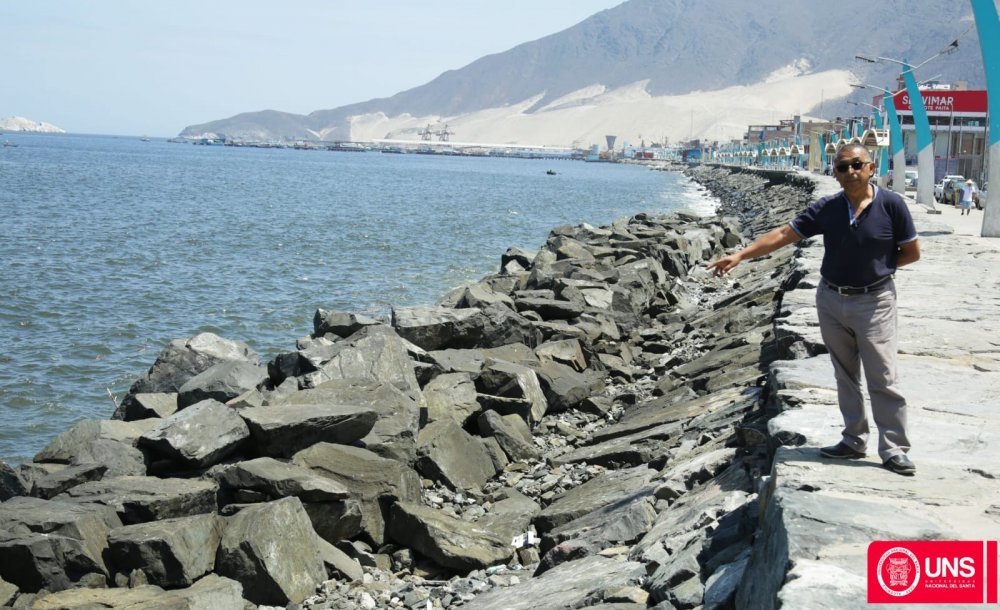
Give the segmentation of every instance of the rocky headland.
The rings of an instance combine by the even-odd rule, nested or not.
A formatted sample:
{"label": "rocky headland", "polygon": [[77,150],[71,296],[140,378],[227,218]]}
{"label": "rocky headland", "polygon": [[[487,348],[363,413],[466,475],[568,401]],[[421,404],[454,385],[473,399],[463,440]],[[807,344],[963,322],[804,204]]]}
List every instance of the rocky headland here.
{"label": "rocky headland", "polygon": [[63,129],[49,123],[29,119],[17,116],[0,118],[0,132],[24,132],[47,133],[66,133]]}
{"label": "rocky headland", "polygon": [[[0,605],[45,608],[240,608],[258,606],[325,608],[599,608],[603,609],[777,607],[780,595],[808,595],[809,583],[841,583],[809,572],[798,588],[785,586],[786,575],[826,548],[844,543],[824,528],[798,539],[809,512],[793,499],[819,490],[807,475],[777,478],[773,470],[806,461],[795,447],[816,441],[787,419],[823,393],[780,367],[823,352],[804,297],[818,268],[817,247],[788,248],[719,280],[704,272],[706,261],[788,219],[816,196],[822,180],[796,173],[741,172],[701,166],[691,175],[722,201],[717,217],[635,215],[606,227],[559,227],[537,253],[512,248],[502,255],[499,272],[445,295],[436,306],[396,308],[388,322],[325,309],[316,311],[313,333],[265,364],[244,344],[208,334],[173,341],[131,389],[112,419],[82,421],[55,439],[28,464],[0,469]],[[837,415],[835,407],[821,401],[820,418]],[[856,595],[851,578],[834,593]],[[845,505],[834,503],[826,512],[844,515]]]}

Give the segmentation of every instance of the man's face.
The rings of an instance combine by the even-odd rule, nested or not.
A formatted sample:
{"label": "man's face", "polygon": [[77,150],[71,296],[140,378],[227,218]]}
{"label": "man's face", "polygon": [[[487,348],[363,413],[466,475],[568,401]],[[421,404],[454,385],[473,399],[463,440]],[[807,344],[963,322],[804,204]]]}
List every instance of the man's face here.
{"label": "man's face", "polygon": [[865,149],[851,147],[843,149],[838,153],[834,162],[834,174],[841,186],[846,188],[859,182],[867,183],[871,177],[874,169],[874,165]]}

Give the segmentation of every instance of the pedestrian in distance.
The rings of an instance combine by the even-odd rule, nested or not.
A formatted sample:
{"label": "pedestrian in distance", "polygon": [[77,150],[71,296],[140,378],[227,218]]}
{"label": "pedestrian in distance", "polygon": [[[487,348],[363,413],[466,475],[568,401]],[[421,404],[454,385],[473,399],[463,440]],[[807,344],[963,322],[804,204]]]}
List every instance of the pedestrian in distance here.
{"label": "pedestrian in distance", "polygon": [[966,215],[971,213],[971,209],[976,191],[976,187],[974,182],[972,179],[968,179],[961,190],[961,210],[960,215]]}
{"label": "pedestrian in distance", "polygon": [[869,183],[875,168],[868,149],[858,143],[846,144],[836,154],[833,173],[843,190],[819,199],[789,223],[770,230],[743,249],[710,263],[707,268],[717,276],[726,274],[743,261],[768,254],[804,238],[823,234],[824,253],[816,302],[821,334],[833,363],[839,406],[844,422],[840,443],[820,449],[820,456],[831,459],[858,459],[865,456],[870,431],[860,380],[863,365],[874,421],[878,431],[878,453],[886,469],[911,477],[917,469],[907,455],[911,445],[907,433],[907,402],[898,389],[896,289],[893,278],[896,270],[921,258],[915,225],[903,199],[898,194]]}

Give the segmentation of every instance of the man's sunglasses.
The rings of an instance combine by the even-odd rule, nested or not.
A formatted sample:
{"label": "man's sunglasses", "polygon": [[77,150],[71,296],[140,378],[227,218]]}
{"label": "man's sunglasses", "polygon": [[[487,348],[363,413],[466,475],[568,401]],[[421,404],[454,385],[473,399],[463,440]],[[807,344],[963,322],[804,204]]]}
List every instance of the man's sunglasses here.
{"label": "man's sunglasses", "polygon": [[854,169],[855,171],[859,171],[866,165],[871,162],[867,161],[856,160],[850,163],[846,162],[840,163],[835,166],[836,171],[840,173],[844,173],[850,168]]}

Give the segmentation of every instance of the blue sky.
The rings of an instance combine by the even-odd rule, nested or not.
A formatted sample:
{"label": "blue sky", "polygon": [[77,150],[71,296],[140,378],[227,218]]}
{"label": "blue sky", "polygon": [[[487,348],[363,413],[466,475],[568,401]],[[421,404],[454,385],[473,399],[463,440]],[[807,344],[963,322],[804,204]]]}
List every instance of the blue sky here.
{"label": "blue sky", "polygon": [[340,0],[294,0],[282,3],[259,0],[2,0],[0,10],[0,117],[19,116],[51,123],[73,133],[173,136],[188,125],[268,108],[301,114],[390,95],[428,82],[446,70],[459,68],[481,57],[563,30],[602,10],[621,4],[622,0],[382,0],[371,2]]}

